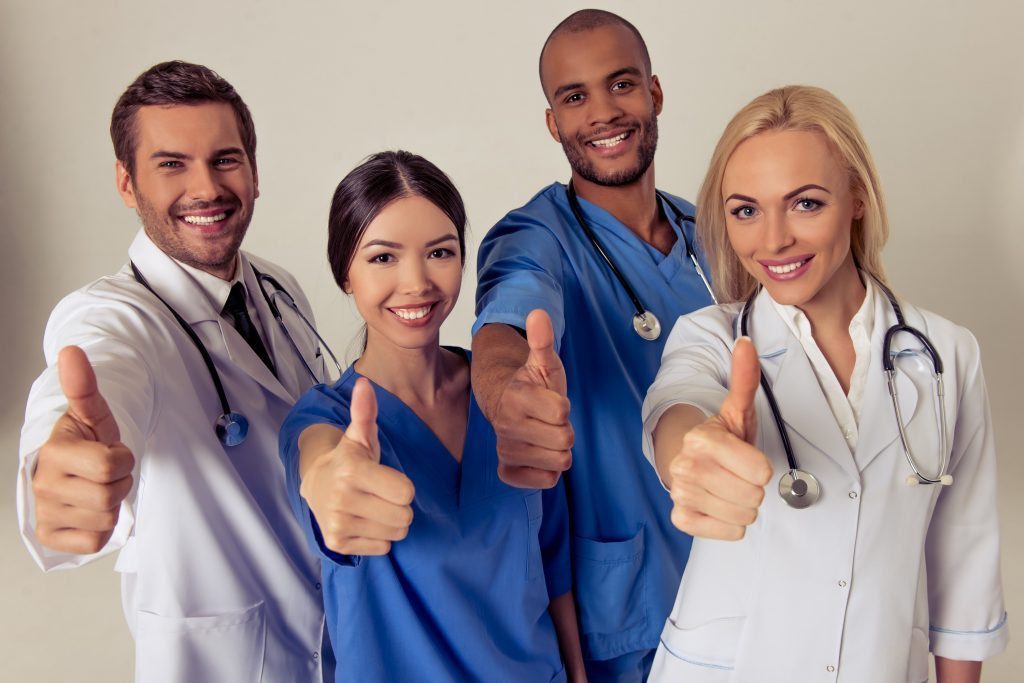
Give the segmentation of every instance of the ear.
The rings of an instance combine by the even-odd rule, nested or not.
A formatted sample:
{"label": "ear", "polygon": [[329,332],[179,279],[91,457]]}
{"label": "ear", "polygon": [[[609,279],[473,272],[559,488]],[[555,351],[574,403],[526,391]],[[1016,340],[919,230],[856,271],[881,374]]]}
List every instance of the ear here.
{"label": "ear", "polygon": [[865,203],[861,197],[858,196],[854,198],[854,205],[853,220],[862,220],[866,211],[866,207]]}
{"label": "ear", "polygon": [[650,89],[656,115],[660,115],[662,113],[664,98],[662,89],[660,85],[660,81],[656,75],[652,75]]}
{"label": "ear", "polygon": [[550,135],[556,142],[561,143],[561,139],[560,136],[552,109],[549,108],[545,110],[545,120]]}
{"label": "ear", "polygon": [[346,295],[351,295],[353,290],[348,279],[344,279],[342,286],[342,290]]}
{"label": "ear", "polygon": [[115,163],[115,182],[117,190],[121,197],[126,207],[136,209],[138,208],[132,179],[127,169],[121,161],[117,160]]}
{"label": "ear", "polygon": [[260,196],[259,192],[258,181],[258,172],[254,166],[253,171],[254,195],[254,200]]}

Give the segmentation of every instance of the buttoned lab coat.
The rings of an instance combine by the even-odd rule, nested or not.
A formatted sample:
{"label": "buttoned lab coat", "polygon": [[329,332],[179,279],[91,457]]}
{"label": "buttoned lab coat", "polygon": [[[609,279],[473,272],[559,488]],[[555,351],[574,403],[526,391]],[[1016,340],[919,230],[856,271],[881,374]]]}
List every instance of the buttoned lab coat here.
{"label": "buttoned lab coat", "polygon": [[[119,550],[115,569],[121,573],[124,614],[136,643],[136,681],[215,681],[322,681],[321,648],[324,626],[319,565],[291,514],[277,448],[278,428],[294,402],[313,382],[274,320],[253,274],[252,265],[281,281],[308,317],[309,305],[294,279],[277,266],[241,253],[244,281],[263,323],[265,343],[277,366],[277,379],[230,324],[223,320],[193,279],[140,231],[128,254],[155,290],[190,324],[214,360],[232,409],[249,418],[249,435],[240,446],[222,447],[213,428],[222,407],[202,357],[166,307],[135,280],[128,266],[69,295],[52,312],[43,341],[48,367],[32,386],[22,436],[17,498],[21,534],[32,556],[44,570],[71,568]],[[104,548],[94,555],[69,555],[45,549],[36,538],[31,474],[40,445],[49,437],[54,422],[66,408],[55,366],[57,351],[69,343],[82,346],[94,367],[100,389],[117,420],[121,439],[136,456],[134,489],[122,504],[115,532]],[[324,373],[314,337],[288,308],[281,305],[290,332],[310,366]]]}
{"label": "buttoned lab coat", "polygon": [[[758,418],[756,445],[768,455],[774,472],[756,521],[739,542],[696,539],[672,612],[664,627],[650,681],[776,681],[919,682],[928,679],[928,651],[951,659],[984,659],[1004,649],[1008,638],[1000,577],[996,497],[997,483],[994,441],[978,346],[970,332],[926,311],[903,303],[906,320],[929,336],[944,362],[945,400],[952,486],[905,484],[912,471],[903,452],[882,365],[882,340],[895,315],[885,296],[876,296],[874,324],[857,446],[852,454],[802,348],[762,291],[750,316],[749,332],[757,348],[762,370],[774,392],[800,468],[814,475],[821,484],[821,499],[805,510],[790,509],[778,494],[778,481],[788,468],[779,433],[761,389],[755,398]],[[663,363],[644,403],[644,449],[652,457],[651,433],[663,411],[675,403],[688,403],[716,415],[727,391],[739,304],[707,308],[678,320],[666,345]],[[897,390],[909,443],[922,471],[933,476],[938,466],[939,426],[930,363],[910,334],[896,336],[891,351],[898,356]]]}

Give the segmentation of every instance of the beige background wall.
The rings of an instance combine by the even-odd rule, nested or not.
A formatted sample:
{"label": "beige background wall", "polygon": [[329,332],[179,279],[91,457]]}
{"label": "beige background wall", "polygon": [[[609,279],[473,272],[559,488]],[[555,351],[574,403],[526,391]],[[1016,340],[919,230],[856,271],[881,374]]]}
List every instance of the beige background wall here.
{"label": "beige background wall", "polygon": [[[16,536],[14,482],[18,432],[29,385],[43,363],[39,344],[48,312],[62,294],[120,266],[138,222],[113,192],[113,154],[106,131],[113,102],[129,81],[152,63],[176,57],[207,64],[229,79],[249,102],[258,128],[261,196],[246,247],[295,271],[311,298],[325,335],[336,349],[345,349],[356,326],[353,307],[336,291],[325,263],[325,221],[331,191],[345,172],[374,150],[403,147],[427,156],[448,172],[465,195],[472,224],[471,253],[491,224],[551,180],[567,178],[567,165],[543,126],[544,102],[536,79],[536,58],[547,32],[579,3],[393,2],[177,2],[0,0],[0,290],[3,296],[0,447],[6,455],[0,467],[0,678],[12,681],[101,681],[130,679],[132,647],[120,613],[118,583],[109,561],[71,573],[41,575]],[[894,232],[885,257],[896,287],[910,299],[972,328],[982,345],[1000,450],[1004,577],[1015,640],[1008,653],[988,664],[986,681],[1020,680],[1024,599],[1021,483],[1024,465],[1017,436],[1024,375],[1017,350],[1024,338],[1024,223],[1021,219],[1024,182],[1024,5],[1017,0],[826,3],[749,0],[600,4],[630,18],[646,37],[666,95],[657,165],[660,187],[694,198],[714,143],[729,117],[745,102],[770,87],[798,81],[825,86],[844,99],[857,115],[873,148],[887,193]],[[470,260],[461,304],[446,326],[447,342],[469,344],[474,278]]]}

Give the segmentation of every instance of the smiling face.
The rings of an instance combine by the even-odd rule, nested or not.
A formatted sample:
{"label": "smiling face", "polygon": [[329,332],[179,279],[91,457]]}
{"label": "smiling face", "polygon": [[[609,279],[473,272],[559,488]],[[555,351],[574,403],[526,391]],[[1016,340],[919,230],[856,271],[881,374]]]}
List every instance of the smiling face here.
{"label": "smiling face", "polygon": [[815,312],[834,306],[848,307],[862,291],[850,248],[852,223],[863,216],[863,202],[851,190],[850,176],[840,164],[824,136],[815,132],[791,131],[769,131],[747,139],[735,149],[725,168],[722,190],[729,241],[745,269],[764,286],[778,303],[798,306],[813,320]]}
{"label": "smiling face", "polygon": [[228,103],[210,103],[196,105],[141,106],[135,114],[136,149],[134,178],[130,176],[122,163],[117,162],[117,186],[125,204],[137,210],[147,234],[160,249],[174,259],[224,279],[232,278],[237,252],[250,222],[258,189],[256,176],[243,147],[235,114]]}
{"label": "smiling face", "polygon": [[406,349],[438,345],[440,327],[455,306],[461,286],[462,265],[458,234],[452,221],[433,203],[421,196],[407,196],[391,202],[370,222],[360,239],[344,283],[344,290],[354,297],[357,308],[367,325],[367,348],[384,344]]}
{"label": "smiling face", "polygon": [[542,84],[550,105],[545,115],[551,136],[561,144],[573,171],[574,182],[584,181],[603,186],[621,186],[637,182],[651,168],[657,144],[657,116],[661,113],[663,97],[657,77],[649,75],[642,48],[633,33],[626,26],[611,24],[576,33],[562,33],[553,38],[544,51],[541,67]]}

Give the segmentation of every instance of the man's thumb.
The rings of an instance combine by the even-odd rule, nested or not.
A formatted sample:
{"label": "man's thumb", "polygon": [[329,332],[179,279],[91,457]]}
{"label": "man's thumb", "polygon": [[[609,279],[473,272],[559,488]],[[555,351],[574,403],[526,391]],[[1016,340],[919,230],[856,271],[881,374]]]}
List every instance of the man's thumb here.
{"label": "man's thumb", "polygon": [[731,378],[729,392],[720,409],[720,415],[725,421],[730,430],[737,436],[749,442],[753,439],[756,422],[756,412],[754,408],[754,401],[760,379],[760,367],[756,350],[751,340],[747,337],[740,337],[733,348]]}
{"label": "man's thumb", "polygon": [[119,441],[119,431],[116,423],[105,400],[98,390],[95,374],[85,353],[79,346],[67,346],[60,350],[57,361],[59,382],[63,393],[68,401],[68,414],[78,423],[91,430],[95,440],[108,444],[113,444]]}
{"label": "man's thumb", "polygon": [[356,382],[352,394],[350,408],[350,423],[345,432],[345,437],[369,450],[378,463],[380,459],[376,422],[377,414],[377,404],[375,394],[367,378],[360,377]]}
{"label": "man's thumb", "polygon": [[547,387],[565,394],[564,389],[557,386],[552,386],[552,380],[558,383],[564,370],[561,360],[555,351],[554,344],[554,332],[550,318],[544,310],[540,309],[532,310],[526,320],[526,336],[529,349],[529,355],[525,365],[532,371],[544,379]]}

